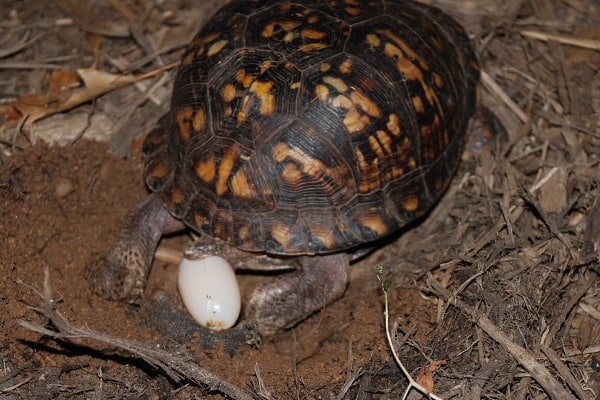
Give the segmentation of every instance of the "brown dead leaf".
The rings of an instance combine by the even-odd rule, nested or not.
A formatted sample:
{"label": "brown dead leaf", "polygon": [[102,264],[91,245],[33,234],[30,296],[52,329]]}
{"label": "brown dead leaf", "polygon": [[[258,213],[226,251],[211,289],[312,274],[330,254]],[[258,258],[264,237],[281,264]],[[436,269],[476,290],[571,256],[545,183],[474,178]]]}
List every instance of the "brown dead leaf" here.
{"label": "brown dead leaf", "polygon": [[[83,86],[69,90],[51,90],[45,95],[36,94],[21,97],[15,101],[0,108],[0,112],[4,114],[8,120],[14,121],[26,117],[25,123],[30,124],[40,119],[56,113],[68,110],[89,101],[115,89],[149,78],[177,66],[177,62],[140,75],[119,75],[91,68],[78,69],[76,77],[83,82]],[[64,75],[74,79],[68,73]],[[57,77],[57,82],[62,80]]]}
{"label": "brown dead leaf", "polygon": [[70,88],[76,87],[80,86],[81,82],[80,76],[77,72],[69,70],[63,69],[52,70],[48,82],[48,86],[51,92],[55,92]]}
{"label": "brown dead leaf", "polygon": [[91,48],[93,56],[93,63],[91,67],[93,68],[97,68],[100,56],[100,46],[102,42],[102,36],[97,34],[91,34],[88,39],[88,42]]}
{"label": "brown dead leaf", "polygon": [[418,383],[432,393],[434,392],[434,388],[433,373],[441,366],[446,364],[448,362],[445,360],[435,360],[430,363],[421,370],[417,379]]}

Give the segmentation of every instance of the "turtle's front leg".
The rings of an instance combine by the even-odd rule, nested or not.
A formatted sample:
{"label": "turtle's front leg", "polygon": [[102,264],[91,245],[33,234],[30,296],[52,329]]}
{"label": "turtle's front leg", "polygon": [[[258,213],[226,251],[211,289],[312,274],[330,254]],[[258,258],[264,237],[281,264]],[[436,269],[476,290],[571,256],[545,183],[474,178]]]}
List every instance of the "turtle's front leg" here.
{"label": "turtle's front leg", "polygon": [[183,223],[171,216],[164,207],[156,194],[150,194],[147,198],[133,208],[124,224],[119,236],[105,258],[88,266],[87,274],[91,285],[95,292],[110,299],[137,299],[142,295],[158,242],[163,234],[184,229]]}
{"label": "turtle's front leg", "polygon": [[247,320],[256,326],[259,333],[263,335],[268,335],[285,328],[289,328],[342,296],[347,286],[349,279],[349,258],[347,254],[339,253],[338,254],[314,256],[304,256],[299,258],[301,266],[300,270],[278,276],[271,282],[257,288],[252,295],[248,305]]}

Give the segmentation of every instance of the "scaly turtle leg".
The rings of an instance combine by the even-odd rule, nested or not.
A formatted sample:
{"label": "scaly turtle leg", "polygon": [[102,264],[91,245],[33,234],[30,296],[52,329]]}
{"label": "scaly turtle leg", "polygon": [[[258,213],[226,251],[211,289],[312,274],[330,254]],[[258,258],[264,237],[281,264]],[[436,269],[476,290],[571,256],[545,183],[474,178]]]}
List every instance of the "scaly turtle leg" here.
{"label": "scaly turtle leg", "polygon": [[272,281],[255,289],[248,304],[247,319],[256,324],[257,331],[265,336],[284,328],[289,328],[342,296],[349,281],[349,256],[343,252],[339,254],[312,256],[305,256],[298,258],[301,265],[300,270],[280,275]]}
{"label": "scaly turtle leg", "polygon": [[131,211],[124,224],[119,236],[105,258],[97,262],[92,263],[88,268],[88,279],[94,291],[110,299],[129,299],[134,300],[140,297],[143,293],[155,251],[159,241],[163,234],[185,229],[183,223],[171,216],[162,204],[157,195],[151,194]]}

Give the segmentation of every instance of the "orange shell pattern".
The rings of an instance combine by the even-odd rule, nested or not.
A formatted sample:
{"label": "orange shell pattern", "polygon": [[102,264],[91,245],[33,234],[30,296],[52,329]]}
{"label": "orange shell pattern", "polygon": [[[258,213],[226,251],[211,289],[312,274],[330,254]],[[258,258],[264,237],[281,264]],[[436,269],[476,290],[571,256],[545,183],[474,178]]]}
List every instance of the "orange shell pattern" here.
{"label": "orange shell pattern", "polygon": [[408,1],[362,1],[350,0],[280,1],[235,1],[222,9],[206,24],[187,48],[174,84],[171,108],[144,143],[146,183],[158,194],[169,211],[195,230],[222,239],[239,248],[276,254],[317,254],[347,249],[387,236],[425,214],[443,193],[459,162],[468,127],[476,108],[476,87],[480,76],[477,61],[464,30],[452,19],[435,8]]}

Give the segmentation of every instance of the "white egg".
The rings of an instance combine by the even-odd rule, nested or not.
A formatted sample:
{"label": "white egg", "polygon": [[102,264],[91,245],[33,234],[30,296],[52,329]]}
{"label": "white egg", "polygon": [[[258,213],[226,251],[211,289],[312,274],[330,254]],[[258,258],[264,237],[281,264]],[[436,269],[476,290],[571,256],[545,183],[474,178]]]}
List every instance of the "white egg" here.
{"label": "white egg", "polygon": [[239,316],[241,308],[241,298],[238,283],[233,268],[225,259],[217,256],[210,256],[196,260],[183,259],[179,265],[178,280],[179,291],[186,308],[193,318],[200,324],[212,330],[219,331],[226,330],[235,324]]}

